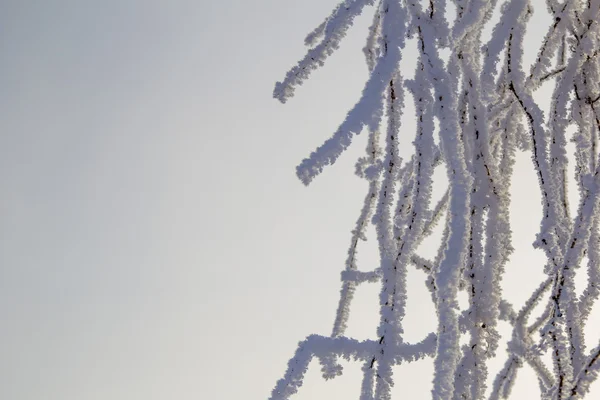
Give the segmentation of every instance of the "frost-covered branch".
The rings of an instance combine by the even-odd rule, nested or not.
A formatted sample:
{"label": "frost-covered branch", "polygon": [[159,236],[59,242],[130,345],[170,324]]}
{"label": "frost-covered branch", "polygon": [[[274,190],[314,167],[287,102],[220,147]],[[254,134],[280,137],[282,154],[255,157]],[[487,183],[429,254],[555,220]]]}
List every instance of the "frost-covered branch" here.
{"label": "frost-covered branch", "polygon": [[[326,380],[342,374],[339,357],[362,362],[361,400],[390,400],[394,383],[404,378],[392,375],[394,366],[428,357],[434,361],[431,395],[436,400],[508,398],[523,364],[534,370],[543,399],[582,398],[600,370],[600,349],[586,349],[584,327],[600,294],[600,155],[600,0],[576,1],[546,0],[550,20],[532,66],[524,66],[524,53],[533,51],[525,40],[534,13],[541,7],[530,0],[454,0],[452,8],[443,0],[345,0],[305,40],[309,53],[275,86],[274,97],[284,102],[339,46],[357,17],[371,6],[375,8],[363,50],[369,75],[361,94],[336,131],[297,167],[298,178],[307,185],[341,156],[360,132],[368,134],[366,154],[356,163],[356,174],[369,182],[364,202],[352,234],[343,272],[339,305],[330,337],[313,335],[301,342],[284,375],[273,392],[272,399],[286,399],[298,390],[310,360],[316,357]],[[540,229],[533,245],[545,253],[544,279],[518,311],[501,293],[502,278],[513,254],[511,217],[511,185],[517,152],[529,152],[539,186],[541,208]],[[405,343],[405,325],[408,267],[422,271],[437,314],[437,329],[417,344]],[[353,296],[359,284],[380,283],[379,322],[376,337],[362,342],[345,336]],[[513,327],[504,366],[494,378],[488,374],[489,360],[498,354],[499,321],[507,321]],[[371,223],[375,228],[379,259],[370,262],[373,269],[364,272],[357,267],[357,254]],[[589,279],[582,295],[575,295],[575,271],[585,268]],[[420,245],[441,226],[439,247],[423,250]],[[538,89],[553,86],[551,104],[548,110],[540,103]],[[575,188],[579,195],[576,212],[571,211],[569,190]],[[441,182],[434,182],[434,169],[442,164],[447,174]],[[409,102],[415,107],[414,124],[404,124]],[[458,295],[462,290],[469,298],[466,308],[459,308]],[[403,159],[401,143],[412,143],[411,154]],[[443,188],[442,198],[432,200],[433,188]],[[576,148],[573,158],[568,156],[569,135]],[[414,75],[400,66],[410,61],[415,67]],[[546,365],[543,355],[550,353],[553,365]],[[494,13],[499,13],[495,26],[489,28]],[[537,305],[543,310],[540,316],[532,315]],[[412,43],[417,52],[407,56]]]}

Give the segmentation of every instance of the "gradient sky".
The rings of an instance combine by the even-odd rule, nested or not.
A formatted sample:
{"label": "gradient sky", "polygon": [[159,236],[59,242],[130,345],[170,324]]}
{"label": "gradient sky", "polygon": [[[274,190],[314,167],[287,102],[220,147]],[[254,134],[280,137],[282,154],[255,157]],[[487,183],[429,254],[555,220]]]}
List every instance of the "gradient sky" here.
{"label": "gradient sky", "polygon": [[[50,400],[267,399],[299,342],[310,333],[330,334],[348,244],[367,184],[353,175],[353,164],[365,147],[364,136],[337,163],[306,189],[295,177],[295,165],[333,132],[357,98],[367,75],[361,51],[370,16],[360,18],[341,50],[284,107],[270,97],[274,85],[303,53],[303,37],[326,16],[338,0],[276,0],[215,2],[174,0],[48,1],[0,1],[0,181],[2,185],[0,216],[0,398],[10,400]],[[542,278],[543,254],[530,248],[539,223],[537,184],[527,155],[519,158],[514,200],[515,252],[504,285],[509,298],[519,306]],[[297,399],[358,398],[358,364],[348,364],[346,376],[323,383],[314,364]],[[406,339],[415,341],[436,328],[421,272],[411,272]],[[374,336],[377,323],[377,284],[359,289],[348,334],[361,339]],[[396,392],[412,399],[429,399],[430,360],[398,368]],[[537,394],[537,384],[528,370],[517,381],[515,397]],[[360,254],[360,269],[376,268],[374,240]],[[591,332],[595,344],[600,333]]]}

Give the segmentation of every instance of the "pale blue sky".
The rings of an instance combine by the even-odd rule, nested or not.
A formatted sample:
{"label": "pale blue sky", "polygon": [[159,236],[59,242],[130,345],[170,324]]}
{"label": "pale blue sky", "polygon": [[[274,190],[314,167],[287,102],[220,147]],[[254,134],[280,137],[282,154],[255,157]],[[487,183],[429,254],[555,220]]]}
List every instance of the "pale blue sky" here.
{"label": "pale blue sky", "polygon": [[[358,96],[367,73],[360,52],[370,16],[359,20],[341,51],[284,107],[271,98],[273,85],[303,53],[302,39],[336,5],[336,0],[228,2],[123,0],[101,1],[12,1],[0,2],[0,181],[2,188],[0,214],[0,398],[9,400],[266,399],[301,339],[311,333],[328,334],[332,326],[347,245],[366,187],[352,172],[355,159],[363,150],[364,138],[307,189],[294,176],[295,165],[332,132]],[[514,237],[525,263],[516,263],[507,275],[515,279],[518,269],[531,268],[508,289],[518,303],[541,276],[541,255],[528,249],[539,222],[533,172],[519,173],[517,215],[523,233]],[[360,368],[356,364],[338,381],[323,383],[313,367],[297,399],[357,398],[358,382],[352,382]],[[360,289],[348,333],[364,339],[375,333],[377,286]],[[423,317],[434,310],[416,272],[413,311],[407,315],[407,335],[415,340],[434,328],[434,319]],[[429,381],[430,363],[398,368],[399,393],[412,393],[410,399],[430,398],[416,395]],[[362,269],[376,267],[372,242],[361,254]],[[520,380],[521,389],[538,391],[534,381]],[[523,168],[531,167],[523,156]]]}

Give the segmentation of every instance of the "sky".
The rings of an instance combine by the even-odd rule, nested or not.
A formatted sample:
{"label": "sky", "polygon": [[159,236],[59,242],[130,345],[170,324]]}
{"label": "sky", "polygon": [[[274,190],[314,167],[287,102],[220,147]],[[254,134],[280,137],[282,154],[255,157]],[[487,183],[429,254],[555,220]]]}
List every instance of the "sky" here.
{"label": "sky", "polygon": [[[337,0],[275,0],[215,2],[174,0],[40,1],[0,1],[0,177],[2,192],[0,207],[0,398],[14,400],[267,399],[299,342],[312,333],[328,335],[333,323],[347,248],[367,185],[353,174],[355,161],[364,151],[365,138],[359,136],[350,151],[306,189],[295,177],[295,166],[335,130],[359,95],[367,75],[361,50],[370,16],[360,17],[338,53],[284,106],[272,98],[273,85],[304,54],[303,39],[333,9]],[[504,288],[508,298],[519,305],[542,278],[543,256],[530,246],[539,225],[539,199],[529,157],[521,155],[514,185],[515,260],[508,269]],[[434,309],[418,272],[410,272],[406,336],[415,341],[435,329]],[[324,383],[313,364],[297,399],[358,397],[359,365],[348,363],[344,377]],[[367,285],[358,292],[347,334],[362,340],[375,336],[378,285]],[[396,393],[415,399],[429,399],[430,361],[398,367]],[[360,253],[359,268],[376,268],[376,244],[372,239]],[[532,372],[517,380],[515,396],[538,394]]]}

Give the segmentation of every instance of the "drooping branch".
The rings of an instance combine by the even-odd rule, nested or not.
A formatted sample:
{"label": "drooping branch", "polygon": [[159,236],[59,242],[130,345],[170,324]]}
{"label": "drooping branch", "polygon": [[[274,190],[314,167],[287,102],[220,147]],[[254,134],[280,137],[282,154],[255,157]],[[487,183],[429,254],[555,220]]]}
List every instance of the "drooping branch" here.
{"label": "drooping branch", "polygon": [[[525,73],[523,54],[530,51],[524,38],[535,9],[529,0],[455,0],[456,16],[449,21],[446,1],[386,0],[345,0],[305,39],[310,51],[276,86],[275,97],[285,103],[300,84],[336,50],[356,17],[372,4],[376,7],[363,52],[370,76],[359,99],[332,136],[297,167],[298,177],[307,185],[327,166],[335,162],[363,129],[369,134],[366,155],[357,162],[356,174],[368,181],[367,194],[351,238],[344,270],[339,304],[331,337],[313,335],[301,342],[284,378],[278,382],[271,399],[286,399],[299,388],[310,359],[317,357],[326,380],[342,374],[339,357],[362,362],[361,400],[389,400],[394,383],[393,366],[427,357],[434,359],[433,399],[457,399],[508,398],[522,365],[529,365],[536,374],[543,399],[582,398],[600,370],[600,350],[586,351],[584,329],[592,308],[600,295],[600,194],[600,162],[598,146],[600,132],[600,1],[545,1],[551,20],[529,73]],[[547,276],[517,313],[500,289],[503,275],[513,253],[510,217],[511,185],[517,151],[529,151],[541,194],[540,230],[534,243],[548,258],[540,267]],[[422,270],[438,319],[437,329],[417,344],[406,344],[404,337],[407,296],[407,268]],[[360,283],[380,282],[380,320],[376,338],[361,342],[345,336],[353,295]],[[380,257],[371,271],[357,270],[357,252],[370,224],[374,224]],[[500,320],[511,323],[512,335],[504,368],[493,378],[488,376],[488,361],[497,354]],[[544,110],[535,92],[542,86],[554,84],[550,110]],[[586,267],[589,280],[582,296],[575,295],[575,270]],[[420,250],[424,239],[432,235],[442,220],[439,248]],[[412,102],[416,113],[414,126],[401,123],[408,102]],[[574,182],[579,196],[576,213],[571,211],[569,190]],[[446,170],[446,181],[434,182],[434,169],[442,163]],[[412,155],[403,159],[400,155],[407,137],[412,139]],[[495,12],[501,13],[486,42],[483,35]],[[399,65],[413,59],[415,66],[414,79]],[[468,307],[461,309],[457,302],[460,290],[469,295]],[[435,186],[445,189],[443,197],[434,203],[430,197]],[[575,156],[568,157],[567,146],[571,130]],[[417,53],[406,57],[409,41],[416,45]],[[546,365],[542,356],[550,351],[553,366]],[[569,163],[575,166],[575,181],[570,182]],[[544,311],[535,318],[531,315],[538,304]]]}

